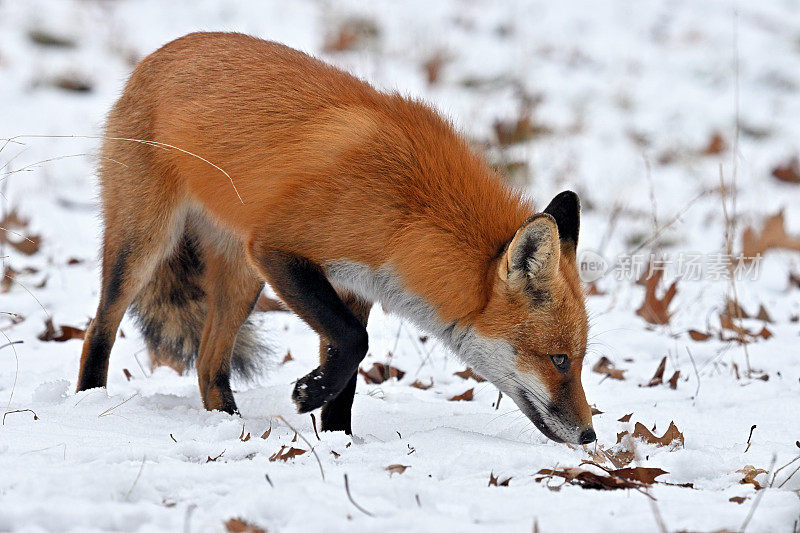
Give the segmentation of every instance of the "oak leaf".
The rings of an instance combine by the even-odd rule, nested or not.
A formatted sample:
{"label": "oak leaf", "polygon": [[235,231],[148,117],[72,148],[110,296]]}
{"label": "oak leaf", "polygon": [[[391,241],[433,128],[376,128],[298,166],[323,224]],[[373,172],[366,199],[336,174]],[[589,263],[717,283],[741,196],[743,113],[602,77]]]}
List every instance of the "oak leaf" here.
{"label": "oak leaf", "polygon": [[651,324],[663,325],[669,323],[671,316],[668,309],[670,304],[677,292],[677,280],[672,283],[666,291],[662,298],[656,297],[656,290],[663,275],[663,270],[655,270],[651,275],[644,280],[645,290],[645,299],[641,306],[635,313]]}
{"label": "oak leaf", "polygon": [[474,388],[472,388],[459,395],[454,396],[449,399],[449,401],[472,401],[473,399]]}

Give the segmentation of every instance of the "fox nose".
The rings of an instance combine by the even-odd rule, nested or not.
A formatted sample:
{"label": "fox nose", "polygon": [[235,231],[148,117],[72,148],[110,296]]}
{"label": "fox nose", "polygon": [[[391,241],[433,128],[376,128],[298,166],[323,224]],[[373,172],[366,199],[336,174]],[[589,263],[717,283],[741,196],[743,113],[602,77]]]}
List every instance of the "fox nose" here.
{"label": "fox nose", "polygon": [[596,440],[596,436],[595,432],[592,428],[588,428],[581,433],[579,437],[579,444],[588,444]]}

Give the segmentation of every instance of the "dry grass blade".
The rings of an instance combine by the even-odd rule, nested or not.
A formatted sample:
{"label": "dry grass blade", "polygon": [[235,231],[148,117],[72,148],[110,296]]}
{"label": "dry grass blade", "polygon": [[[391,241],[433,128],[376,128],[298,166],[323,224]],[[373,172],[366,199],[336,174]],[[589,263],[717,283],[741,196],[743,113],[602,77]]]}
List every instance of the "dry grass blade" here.
{"label": "dry grass blade", "polygon": [[351,503],[360,511],[367,516],[374,517],[375,515],[371,513],[357,503],[353,498],[350,492],[348,476],[345,472],[344,477],[344,483],[347,496]]}
{"label": "dry grass blade", "polygon": [[322,463],[315,449],[307,438],[301,433],[296,430],[283,416],[279,415],[273,415],[272,417],[280,420],[298,435],[308,446],[317,461],[323,482],[325,479],[325,475]]}

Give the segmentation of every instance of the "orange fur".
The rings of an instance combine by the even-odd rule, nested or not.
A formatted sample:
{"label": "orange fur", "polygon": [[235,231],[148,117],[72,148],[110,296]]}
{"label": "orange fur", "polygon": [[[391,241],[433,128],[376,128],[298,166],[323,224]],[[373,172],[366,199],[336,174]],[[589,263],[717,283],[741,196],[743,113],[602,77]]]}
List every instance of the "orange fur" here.
{"label": "orange fur", "polygon": [[[506,339],[516,350],[518,371],[535,373],[564,414],[577,427],[591,427],[590,413],[580,385],[580,368],[586,345],[586,315],[573,250],[562,250],[554,273],[541,281],[552,298],[533,306],[520,289],[499,279],[498,270],[505,262],[504,249],[535,210],[527,200],[504,184],[443,118],[424,104],[398,95],[379,92],[355,77],[291,48],[239,34],[195,33],[169,43],[139,63],[108,119],[107,136],[153,140],[182,150],[107,140],[101,172],[105,222],[104,287],[113,286],[113,265],[129,246],[138,251],[125,259],[139,274],[127,276],[121,284],[121,297],[106,290],[100,307],[112,316],[96,326],[108,333],[166,254],[186,212],[198,212],[205,218],[195,233],[209,265],[202,283],[212,309],[200,342],[198,365],[201,389],[207,408],[218,408],[225,403],[214,382],[215,373],[227,371],[232,338],[260,278],[252,256],[255,248],[265,246],[318,263],[347,260],[377,270],[390,264],[405,289],[425,300],[442,322],[473,328],[484,337]],[[569,376],[559,376],[546,356],[566,352],[573,361]],[[81,368],[92,357],[87,338]],[[224,299],[235,293],[235,306]]]}

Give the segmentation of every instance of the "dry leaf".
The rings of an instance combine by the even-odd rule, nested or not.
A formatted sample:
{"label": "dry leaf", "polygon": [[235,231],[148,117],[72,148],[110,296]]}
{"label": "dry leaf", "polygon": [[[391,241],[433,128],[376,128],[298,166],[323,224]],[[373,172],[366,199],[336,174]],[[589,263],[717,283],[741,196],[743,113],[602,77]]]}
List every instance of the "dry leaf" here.
{"label": "dry leaf", "polygon": [[592,282],[588,284],[586,291],[586,295],[589,296],[602,296],[608,294],[605,292],[600,290],[594,282]]}
{"label": "dry leaf", "polygon": [[550,133],[550,129],[542,125],[534,124],[528,112],[524,113],[521,117],[515,120],[503,121],[498,120],[494,124],[494,128],[498,143],[502,146],[507,146],[527,141],[537,136],[544,135]]}
{"label": "dry leaf", "polygon": [[774,335],[764,326],[761,331],[755,336],[763,338],[765,340],[766,340],[772,337]]}
{"label": "dry leaf", "polygon": [[469,401],[473,400],[473,395],[474,389],[472,388],[459,395],[454,396],[449,399],[449,401]]}
{"label": "dry leaf", "polygon": [[266,530],[253,525],[239,518],[231,518],[224,523],[227,532],[232,533],[266,533]]}
{"label": "dry leaf", "polygon": [[131,373],[127,368],[123,368],[123,372],[125,376],[127,381],[129,381],[134,378],[133,377]]}
{"label": "dry leaf", "polygon": [[633,413],[630,413],[623,416],[619,419],[617,420],[620,422],[626,423],[630,421],[631,418]]}
{"label": "dry leaf", "polygon": [[61,326],[57,331],[53,325],[52,320],[53,319],[49,318],[45,320],[45,331],[38,336],[38,339],[42,341],[51,341],[62,342],[73,339],[84,339],[85,334],[85,330],[70,326]]}
{"label": "dry leaf", "polygon": [[267,430],[261,435],[261,439],[268,439],[271,434],[272,429],[271,422]]}
{"label": "dry leaf", "polygon": [[726,148],[726,144],[722,136],[716,131],[712,136],[707,145],[703,150],[702,153],[706,155],[714,155],[722,153]]}
{"label": "dry leaf", "polygon": [[700,342],[708,340],[711,336],[711,334],[698,331],[699,330],[689,329],[688,333],[691,339],[695,341]]}
{"label": "dry leaf", "polygon": [[651,275],[644,280],[645,290],[645,299],[641,306],[635,313],[650,323],[659,325],[668,324],[671,316],[668,310],[670,304],[677,292],[677,280],[672,283],[665,293],[663,298],[659,299],[656,295],[656,290],[663,275],[663,270],[655,270]]}
{"label": "dry leaf", "polygon": [[509,477],[501,481],[499,477],[494,476],[493,472],[491,472],[489,481],[488,486],[509,486],[509,483],[512,478],[513,477]]}
{"label": "dry leaf", "polygon": [[447,61],[446,57],[442,52],[437,52],[425,61],[422,66],[425,73],[428,84],[433,85],[438,82],[442,69]]}
{"label": "dry leaf", "polygon": [[369,42],[374,41],[378,38],[380,31],[376,23],[370,19],[358,17],[354,17],[345,20],[331,33],[327,37],[323,46],[324,52],[340,52],[352,50],[366,46]]}
{"label": "dry leaf", "polygon": [[739,497],[733,497],[729,498],[729,501],[732,502],[739,504],[741,504],[748,499],[746,498],[748,497],[737,496]]}
{"label": "dry leaf", "polygon": [[635,424],[633,436],[640,438],[651,444],[656,444],[660,446],[669,446],[676,442],[680,443],[681,448],[684,446],[684,436],[678,429],[672,421],[667,430],[662,437],[657,437],[641,423],[638,422]]}
{"label": "dry leaf", "polygon": [[776,166],[772,171],[772,176],[781,181],[793,184],[800,184],[800,159],[796,156],[782,165]]}
{"label": "dry leaf", "polygon": [[761,320],[768,323],[772,323],[773,321],[771,317],[766,309],[762,303],[759,308],[759,310],[755,318],[759,320]]}
{"label": "dry leaf", "polygon": [[680,376],[680,372],[679,370],[674,372],[673,376],[669,379],[668,383],[670,388],[674,390],[677,389],[677,383]]}
{"label": "dry leaf", "polygon": [[593,405],[589,407],[591,408],[590,409],[591,415],[594,416],[598,415],[603,414],[603,411],[600,410]]}
{"label": "dry leaf", "polygon": [[606,375],[612,379],[621,380],[625,380],[624,375],[625,370],[616,369],[614,363],[604,356],[593,366],[592,371],[597,373]]}
{"label": "dry leaf", "polygon": [[666,360],[666,356],[662,358],[662,359],[653,376],[646,386],[648,387],[652,387],[663,383],[663,375],[665,370]]}
{"label": "dry leaf", "polygon": [[281,362],[281,364],[284,364],[288,362],[293,360],[293,358],[290,351],[288,349],[287,352],[285,356]]}
{"label": "dry leaf", "polygon": [[791,236],[787,234],[784,225],[784,216],[783,211],[779,211],[777,214],[767,218],[760,233],[758,233],[751,227],[746,228],[742,237],[742,248],[743,260],[748,261],[770,249],[777,248],[800,251],[800,236]]}
{"label": "dry leaf", "polygon": [[744,477],[740,481],[741,484],[753,484],[757,491],[764,487],[755,479],[758,475],[763,474],[768,474],[767,470],[757,468],[752,465],[747,465],[736,472],[744,474]]}
{"label": "dry leaf", "polygon": [[631,468],[623,468],[617,469],[612,472],[612,475],[618,476],[628,480],[635,481],[648,485],[653,484],[658,476],[669,473],[659,468],[641,467],[635,467]]}
{"label": "dry leaf", "polygon": [[9,292],[18,272],[11,267],[10,265],[6,265],[5,269],[3,273],[3,277],[0,281],[0,293],[5,293]]}
{"label": "dry leaf", "polygon": [[556,476],[564,479],[566,483],[579,486],[585,489],[606,490],[640,488],[640,483],[616,476],[599,474],[580,468],[565,468],[560,470],[548,469],[542,469],[536,473],[545,477],[537,478],[536,481],[539,482],[550,477]]}
{"label": "dry leaf", "polygon": [[374,363],[370,370],[366,371],[360,368],[358,372],[363,376],[367,384],[380,384],[392,378],[401,379],[406,373],[394,367],[380,363]]}
{"label": "dry leaf", "polygon": [[273,455],[269,457],[269,461],[273,462],[277,460],[286,461],[291,458],[307,453],[307,450],[291,447],[281,446],[281,449]]}
{"label": "dry leaf", "polygon": [[485,382],[486,380],[473,372],[472,368],[468,367],[464,370],[459,372],[455,372],[454,375],[466,380],[471,378],[478,382]]}
{"label": "dry leaf", "polygon": [[726,315],[720,315],[720,324],[723,329],[735,332],[736,333],[741,336],[751,336],[754,334],[752,332],[743,327],[736,325],[731,318],[731,317],[725,314]]}
{"label": "dry leaf", "polygon": [[409,469],[409,465],[393,464],[386,467],[385,466],[385,470],[389,472],[390,476],[393,474],[403,474],[408,467]]}
{"label": "dry leaf", "polygon": [[429,384],[424,383],[419,380],[414,381],[411,385],[412,387],[417,388],[423,390],[427,390],[431,388],[433,386],[434,382],[432,378]]}

